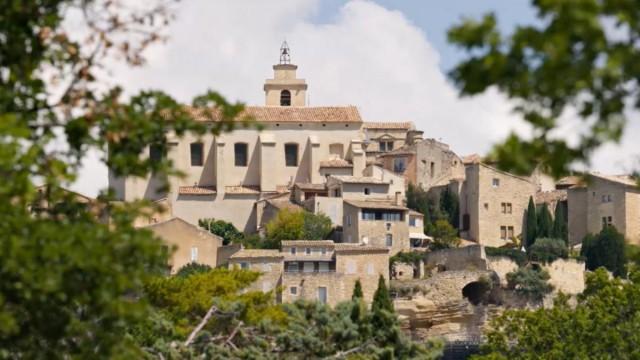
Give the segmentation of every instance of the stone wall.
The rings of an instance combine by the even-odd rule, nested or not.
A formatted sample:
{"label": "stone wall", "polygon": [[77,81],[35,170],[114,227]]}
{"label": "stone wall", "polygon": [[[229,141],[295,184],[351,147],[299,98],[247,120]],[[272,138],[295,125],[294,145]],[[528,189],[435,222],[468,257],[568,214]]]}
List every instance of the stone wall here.
{"label": "stone wall", "polygon": [[496,273],[500,280],[500,286],[507,286],[506,274],[518,270],[518,264],[514,261],[506,257],[500,256],[488,256],[486,260],[487,262],[487,269],[492,271]]}
{"label": "stone wall", "polygon": [[450,271],[476,269],[487,270],[486,257],[483,246],[477,245],[464,247],[440,250],[432,252],[426,254],[425,261],[425,266],[429,267],[444,266],[445,270]]}
{"label": "stone wall", "polygon": [[582,293],[585,288],[585,263],[572,259],[557,259],[556,261],[542,266],[550,275],[549,283],[554,286],[554,292],[562,291],[563,293],[572,295]]}

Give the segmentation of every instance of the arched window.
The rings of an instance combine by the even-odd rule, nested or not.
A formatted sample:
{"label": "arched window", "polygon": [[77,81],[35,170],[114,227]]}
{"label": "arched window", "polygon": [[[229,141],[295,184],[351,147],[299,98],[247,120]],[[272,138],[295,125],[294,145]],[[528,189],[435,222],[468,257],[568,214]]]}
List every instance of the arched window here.
{"label": "arched window", "polygon": [[289,90],[282,90],[281,92],[280,101],[280,105],[283,106],[290,106],[291,104],[291,94]]}

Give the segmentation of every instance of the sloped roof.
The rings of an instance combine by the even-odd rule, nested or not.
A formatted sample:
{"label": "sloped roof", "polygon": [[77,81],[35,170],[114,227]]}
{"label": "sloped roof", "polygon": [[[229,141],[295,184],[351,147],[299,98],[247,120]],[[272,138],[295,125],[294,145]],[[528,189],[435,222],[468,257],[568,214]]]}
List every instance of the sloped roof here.
{"label": "sloped roof", "polygon": [[595,173],[591,173],[592,176],[607,180],[613,182],[629,186],[637,186],[638,184],[638,180],[633,177],[629,175],[606,175],[593,172]]}
{"label": "sloped roof", "polygon": [[266,200],[267,203],[280,210],[285,209],[296,211],[300,211],[303,210],[303,207],[290,201],[288,198],[282,199],[284,198],[277,198],[273,199],[270,199]]}
{"label": "sloped roof", "polygon": [[378,201],[368,200],[370,201],[362,200],[344,200],[344,203],[360,208],[376,209],[399,210],[407,210],[409,209],[401,205],[397,205],[390,201]]}
{"label": "sloped roof", "polygon": [[420,216],[424,217],[424,214],[421,213],[412,209],[409,209],[409,214],[412,215],[416,216]]}
{"label": "sloped roof", "polygon": [[321,191],[325,191],[326,189],[326,184],[301,183],[295,183],[294,186],[302,190]]}
{"label": "sloped roof", "polygon": [[367,129],[405,129],[407,130],[415,128],[413,122],[365,122],[363,127]]}
{"label": "sloped roof", "polygon": [[535,195],[535,203],[540,204],[547,203],[547,204],[556,202],[561,201],[567,201],[567,190],[551,190],[553,191],[537,192]]}
{"label": "sloped roof", "polygon": [[164,221],[163,221],[144,226],[142,228],[152,229],[162,227],[173,223],[186,225],[189,228],[207,236],[217,239],[222,243],[223,239],[221,237],[203,229],[179,217],[173,217],[169,219]]}
{"label": "sloped roof", "polygon": [[[277,106],[247,106],[237,119],[241,120],[249,117],[254,119],[258,122],[314,122],[363,123],[356,106],[329,106],[315,107]],[[196,121],[211,122],[217,122],[223,120],[221,112],[217,109],[196,109],[188,106],[187,110]]]}
{"label": "sloped roof", "polygon": [[361,177],[341,175],[331,175],[331,177],[342,183],[355,184],[376,184],[387,185],[391,182],[382,180],[376,177]]}
{"label": "sloped roof", "polygon": [[279,250],[275,249],[243,249],[230,256],[230,259],[258,258],[283,258],[283,254]]}
{"label": "sloped roof", "polygon": [[463,164],[473,164],[480,163],[482,160],[481,156],[479,154],[476,153],[468,155],[461,157]]}
{"label": "sloped roof", "polygon": [[336,243],[335,246],[335,250],[337,253],[354,252],[389,252],[389,248],[381,246],[367,245],[360,244],[344,243]]}
{"label": "sloped roof", "polygon": [[349,168],[353,167],[353,165],[347,161],[343,159],[334,159],[330,160],[320,161],[320,167],[323,168]]}
{"label": "sloped roof", "polygon": [[214,186],[180,186],[178,189],[178,194],[183,195],[213,195],[217,193],[216,191],[216,187]]}
{"label": "sloped roof", "polygon": [[332,246],[335,244],[334,241],[330,240],[284,240],[280,242],[283,247],[300,246],[314,247],[321,246],[323,247]]}

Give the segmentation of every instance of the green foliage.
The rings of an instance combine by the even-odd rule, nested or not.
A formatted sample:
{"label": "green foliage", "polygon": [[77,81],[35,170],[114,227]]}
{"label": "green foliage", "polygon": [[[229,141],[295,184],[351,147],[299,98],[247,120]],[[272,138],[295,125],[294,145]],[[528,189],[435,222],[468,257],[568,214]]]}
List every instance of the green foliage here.
{"label": "green foliage", "polygon": [[303,239],[308,240],[321,240],[326,239],[330,234],[332,230],[332,223],[330,218],[324,214],[320,213],[316,214],[304,211],[303,214],[304,223],[303,228]]}
{"label": "green foliage", "polygon": [[636,272],[630,276],[631,281],[625,282],[617,278],[609,279],[605,270],[601,269],[587,275],[586,288],[582,295],[578,295],[576,306],[569,305],[567,296],[559,296],[552,308],[540,308],[536,310],[508,310],[493,321],[487,334],[487,341],[483,348],[483,354],[473,359],[611,359],[634,359],[640,357],[640,351],[637,346],[640,339],[640,304],[637,300],[640,296],[640,286]]}
{"label": "green foliage", "polygon": [[581,253],[586,259],[586,268],[590,270],[594,270],[600,267],[604,267],[616,276],[622,277],[626,277],[626,265],[625,242],[623,234],[619,233],[613,226],[606,226],[599,234],[595,235],[590,234],[586,236],[582,243]]}
{"label": "green foliage", "polygon": [[527,209],[526,216],[526,226],[525,247],[528,248],[534,243],[536,238],[538,234],[537,224],[538,224],[536,207],[534,202],[533,197],[530,197]]}
{"label": "green foliage", "polygon": [[459,200],[458,196],[455,192],[451,191],[447,188],[441,195],[440,200],[440,208],[448,221],[454,228],[459,229]]}
{"label": "green foliage", "polygon": [[266,237],[267,239],[263,245],[264,248],[279,248],[282,240],[320,240],[325,239],[332,232],[332,224],[330,218],[323,214],[315,214],[304,211],[296,211],[287,209],[283,209],[278,212],[277,216],[266,225]]}
{"label": "green foliage", "polygon": [[552,217],[550,212],[546,203],[544,203],[540,209],[537,215],[537,221],[538,221],[536,233],[536,242],[538,238],[546,238],[550,237],[552,233],[553,223]]}
{"label": "green foliage", "polygon": [[568,255],[568,250],[563,239],[545,238],[538,238],[532,246],[528,249],[528,253],[530,260],[539,262],[550,263],[559,258],[567,259]]}
{"label": "green foliage", "polygon": [[524,266],[527,262],[527,254],[519,249],[507,248],[500,248],[490,247],[486,246],[485,249],[485,254],[488,256],[501,256],[506,257],[514,261],[520,266]]}
{"label": "green foliage", "polygon": [[[121,89],[99,81],[97,73],[121,60],[126,67],[143,64],[143,49],[163,38],[162,28],[172,17],[166,3],[129,7],[119,2],[61,1],[23,1],[4,4],[0,22],[0,135],[0,171],[8,181],[0,183],[0,211],[3,215],[0,231],[0,357],[27,359],[140,358],[140,348],[123,334],[147,321],[152,312],[145,301],[139,301],[143,285],[151,277],[165,272],[168,253],[150,231],[133,228],[132,224],[141,214],[159,208],[146,200],[117,204],[114,192],[104,191],[90,205],[62,188],[75,181],[80,165],[87,162],[87,153],[104,153],[101,159],[116,177],[147,178],[153,174],[160,184],[159,192],[168,191],[168,178],[181,174],[172,167],[168,156],[153,162],[146,155],[151,144],[167,149],[166,132],[181,138],[188,131],[195,136],[232,130],[238,124],[249,125],[249,119],[239,119],[244,105],[229,103],[217,93],[209,92],[190,102],[196,112],[218,106],[223,121],[206,124],[194,120],[188,108],[162,92],[146,91],[123,98]],[[70,34],[61,26],[65,14],[76,13],[74,20],[83,31]],[[39,199],[48,205],[32,213],[28,210]],[[41,195],[37,190],[35,181],[48,185]],[[109,216],[109,225],[101,223]]]}
{"label": "green foliage", "polygon": [[390,266],[396,263],[401,263],[413,265],[417,265],[419,262],[425,258],[425,253],[418,251],[410,251],[408,252],[400,251],[389,259]]}
{"label": "green foliage", "polygon": [[433,250],[451,248],[458,247],[461,241],[459,237],[456,229],[451,226],[448,221],[444,220],[437,220],[434,225],[429,234],[435,239],[431,244],[431,249]]}
{"label": "green foliage", "polygon": [[430,223],[431,215],[429,211],[429,203],[427,193],[421,188],[409,183],[406,194],[407,207],[414,210],[419,212],[424,215],[424,227],[427,228]]}
{"label": "green foliage", "polygon": [[550,277],[546,271],[535,267],[530,266],[528,267],[522,267],[517,270],[506,275],[509,288],[513,289],[518,293],[534,301],[541,301],[546,294],[550,293],[553,289],[552,285],[548,284]]}
{"label": "green foliage", "polygon": [[181,277],[188,277],[194,274],[201,273],[209,272],[211,269],[209,265],[197,263],[196,262],[192,262],[183,266],[176,272],[176,276]]}
{"label": "green foliage", "polygon": [[565,245],[568,245],[568,222],[567,211],[566,207],[559,203],[556,206],[554,216],[553,226],[551,234],[552,238],[562,239],[565,243]]}
{"label": "green foliage", "polygon": [[372,305],[372,311],[376,312],[383,310],[388,312],[393,313],[394,311],[393,303],[390,296],[389,291],[385,283],[385,278],[381,275],[379,277],[378,287],[374,294]]}
{"label": "green foliage", "polygon": [[[524,175],[530,175],[536,166],[542,165],[546,172],[557,178],[569,172],[576,163],[588,164],[592,152],[606,142],[616,142],[621,139],[629,111],[628,106],[639,108],[637,79],[640,75],[640,70],[637,66],[638,50],[635,41],[640,35],[638,24],[640,10],[633,1],[581,0],[577,1],[533,1],[532,6],[539,19],[529,25],[517,26],[510,35],[500,32],[495,16],[489,13],[479,20],[467,19],[447,32],[449,41],[467,51],[468,57],[456,66],[450,75],[463,95],[475,95],[495,87],[515,102],[515,109],[533,128],[533,135],[522,138],[514,133],[493,150],[492,156],[500,168]],[[570,109],[575,109],[579,117],[585,120],[579,141],[575,144],[569,143],[566,137],[549,136],[559,127],[558,118]]]}
{"label": "green foliage", "polygon": [[352,296],[352,300],[361,299],[364,297],[361,283],[359,279],[355,282],[353,293]]}
{"label": "green foliage", "polygon": [[233,242],[237,242],[244,237],[243,233],[238,230],[232,223],[221,220],[217,220],[210,218],[200,219],[199,218],[198,223],[199,226],[215,235],[220,236],[223,240],[223,245],[227,245]]}

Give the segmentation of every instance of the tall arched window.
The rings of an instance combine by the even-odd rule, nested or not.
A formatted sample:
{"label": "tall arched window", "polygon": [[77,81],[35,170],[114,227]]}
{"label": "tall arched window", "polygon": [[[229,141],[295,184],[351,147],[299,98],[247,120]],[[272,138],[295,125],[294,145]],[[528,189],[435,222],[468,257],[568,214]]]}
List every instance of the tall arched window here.
{"label": "tall arched window", "polygon": [[280,105],[283,106],[290,106],[291,104],[291,94],[289,90],[282,90],[281,92],[280,101]]}

